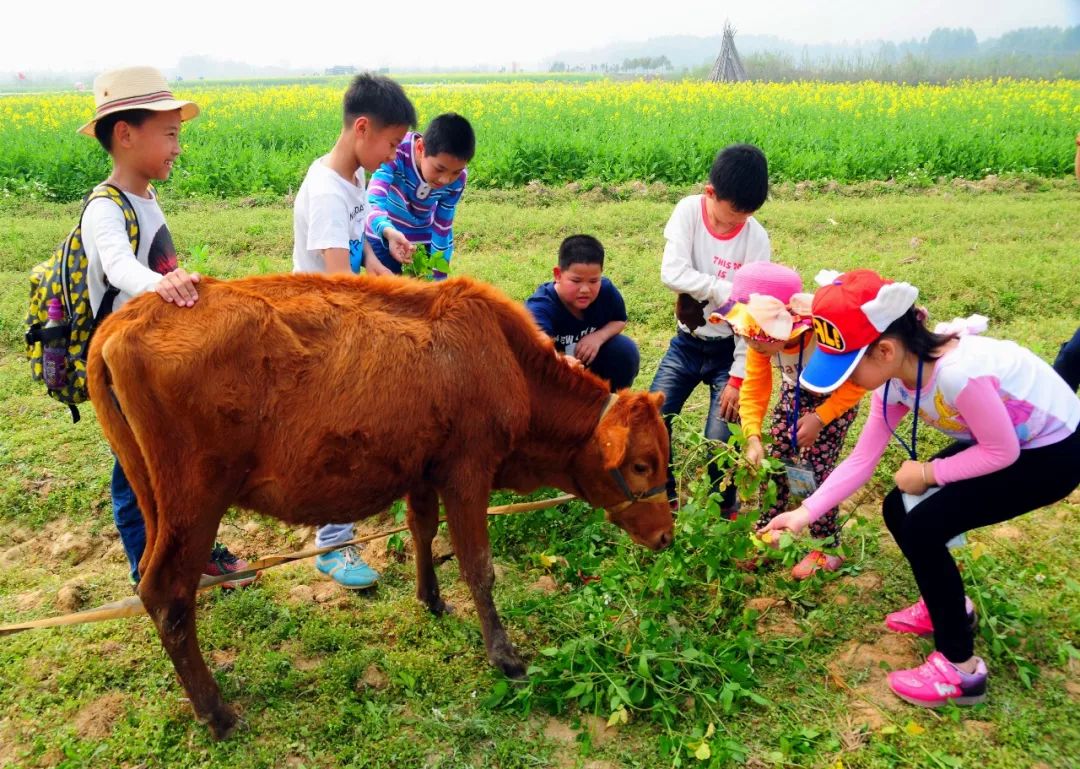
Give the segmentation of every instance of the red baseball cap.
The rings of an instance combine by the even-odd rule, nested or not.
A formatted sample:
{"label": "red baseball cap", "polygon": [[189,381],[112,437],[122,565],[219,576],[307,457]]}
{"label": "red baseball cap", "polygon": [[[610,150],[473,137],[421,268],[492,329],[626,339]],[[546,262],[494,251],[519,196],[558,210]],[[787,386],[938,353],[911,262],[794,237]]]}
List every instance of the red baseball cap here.
{"label": "red baseball cap", "polygon": [[800,382],[809,390],[820,393],[830,393],[846,381],[865,353],[869,345],[879,338],[889,325],[909,310],[917,300],[918,290],[909,284],[888,281],[870,269],[857,269],[838,276],[815,293],[812,305],[813,323],[818,349],[802,371]]}

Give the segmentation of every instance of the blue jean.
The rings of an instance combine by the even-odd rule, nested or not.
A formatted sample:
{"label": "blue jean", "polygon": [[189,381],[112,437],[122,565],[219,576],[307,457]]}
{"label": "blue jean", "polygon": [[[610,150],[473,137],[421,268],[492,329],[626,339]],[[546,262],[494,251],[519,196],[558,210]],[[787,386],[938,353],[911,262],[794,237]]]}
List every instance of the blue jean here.
{"label": "blue jean", "polygon": [[129,564],[131,580],[138,583],[139,578],[138,565],[145,549],[146,539],[145,524],[134,493],[117,459],[114,464],[111,482],[111,491],[114,520]]}
{"label": "blue jean", "polygon": [[354,538],[353,527],[352,523],[344,524],[328,524],[318,527],[316,534],[316,547],[321,548],[341,544]]}
{"label": "blue jean", "polygon": [[[728,382],[734,355],[735,342],[734,337],[705,340],[679,330],[673,338],[657,369],[650,391],[663,393],[666,398],[661,411],[670,436],[672,417],[680,412],[686,401],[698,384],[705,383],[710,387],[710,404],[705,426],[705,438],[726,442],[731,434],[727,422],[722,419],[719,412],[720,397]],[[734,510],[737,503],[735,486],[731,485],[723,492],[722,508],[726,511]],[[667,488],[669,499],[676,500],[676,485],[669,457]],[[723,475],[722,471],[710,462],[708,470],[715,491]]]}
{"label": "blue jean", "polygon": [[636,342],[622,334],[618,334],[610,339],[600,347],[596,357],[587,368],[593,373],[609,382],[612,392],[629,387],[637,376],[640,365],[640,355]]}
{"label": "blue jean", "polygon": [[1078,328],[1071,340],[1062,345],[1053,367],[1059,373],[1074,393],[1080,385],[1080,328]]}

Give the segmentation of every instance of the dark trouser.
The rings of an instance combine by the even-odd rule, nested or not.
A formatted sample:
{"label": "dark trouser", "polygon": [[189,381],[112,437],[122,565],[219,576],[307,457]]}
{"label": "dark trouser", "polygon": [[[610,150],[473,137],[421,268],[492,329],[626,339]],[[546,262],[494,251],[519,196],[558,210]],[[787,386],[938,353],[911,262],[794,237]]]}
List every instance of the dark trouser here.
{"label": "dark trouser", "polygon": [[[710,404],[705,427],[705,438],[726,442],[730,436],[730,429],[719,413],[720,397],[728,382],[734,354],[735,341],[733,337],[704,340],[680,330],[673,338],[657,369],[650,391],[663,393],[665,397],[662,413],[670,438],[672,417],[680,412],[687,399],[698,384],[705,383],[710,387]],[[722,506],[726,512],[736,508],[736,489],[733,483],[724,490]],[[669,499],[676,499],[676,484],[669,457],[667,491]],[[710,462],[708,470],[715,491],[723,475],[723,471]]]}
{"label": "dark trouser", "polygon": [[1080,385],[1080,328],[1078,328],[1071,340],[1062,345],[1053,367],[1069,386],[1074,393]]}
{"label": "dark trouser", "polygon": [[129,565],[131,581],[137,582],[139,578],[138,565],[144,551],[146,542],[145,524],[133,490],[117,459],[114,463],[111,484],[111,491],[114,519]]}
{"label": "dark trouser", "polygon": [[[964,589],[960,573],[945,543],[962,532],[1004,521],[1063,499],[1080,484],[1080,434],[1079,430],[1064,440],[1044,447],[1022,450],[1018,459],[1010,466],[989,474],[949,484],[905,513],[900,491],[894,488],[883,501],[883,512],[886,524],[909,563],[933,623],[936,649],[952,662],[964,662],[973,655],[974,634],[968,623],[964,602]],[[936,455],[940,457],[953,455],[967,448],[969,444],[955,443]]]}
{"label": "dark trouser", "polygon": [[593,373],[609,382],[612,392],[629,387],[637,376],[640,365],[640,355],[636,342],[622,334],[617,334],[601,346],[595,358],[587,367]]}
{"label": "dark trouser", "polygon": [[[782,381],[780,395],[772,413],[769,434],[772,440],[767,449],[768,456],[785,461],[802,460],[813,472],[816,483],[820,486],[835,469],[849,428],[857,416],[858,404],[839,416],[821,430],[815,443],[800,452],[793,442],[791,422],[801,416],[814,411],[831,397],[802,389],[799,394],[799,416],[794,415],[794,386]],[[835,507],[809,525],[810,535],[816,539],[827,539],[832,546],[839,546],[840,532],[838,521],[839,508]],[[775,477],[777,496],[773,506],[761,513],[758,523],[761,527],[778,515],[788,510],[791,494],[786,474],[782,473]]]}

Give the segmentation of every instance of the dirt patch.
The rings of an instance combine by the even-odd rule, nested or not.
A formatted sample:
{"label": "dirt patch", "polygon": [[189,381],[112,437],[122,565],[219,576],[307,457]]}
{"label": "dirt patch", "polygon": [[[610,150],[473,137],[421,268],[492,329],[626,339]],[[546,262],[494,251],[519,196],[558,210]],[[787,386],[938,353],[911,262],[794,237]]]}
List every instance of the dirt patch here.
{"label": "dirt patch", "polygon": [[307,585],[297,585],[290,589],[288,593],[289,600],[298,604],[306,604],[314,602],[314,592],[311,586]]}
{"label": "dirt patch", "polygon": [[880,590],[884,582],[883,577],[875,571],[865,571],[850,578],[840,579],[832,582],[825,587],[825,594],[829,596],[830,600],[837,605],[846,605],[850,603],[852,595],[862,599],[876,595]]}
{"label": "dirt patch", "polygon": [[376,665],[373,663],[367,666],[362,677],[357,683],[357,688],[369,688],[375,690],[383,690],[389,686],[390,681],[387,675]]}
{"label": "dirt patch", "polygon": [[209,656],[211,665],[215,671],[222,672],[232,670],[235,665],[238,654],[235,649],[217,649],[209,652]]}
{"label": "dirt patch", "polygon": [[880,590],[884,581],[882,576],[876,572],[866,571],[848,580],[848,583],[854,586],[858,591],[860,595],[864,595],[873,594]]}
{"label": "dirt patch", "polygon": [[758,612],[759,616],[756,623],[756,631],[759,635],[767,638],[796,637],[804,633],[795,619],[790,605],[782,599],[764,596],[751,599],[745,604],[747,609]]}
{"label": "dirt patch", "polygon": [[41,590],[36,590],[20,594],[15,597],[15,603],[16,607],[19,612],[25,612],[30,611],[39,607],[45,599],[45,593]]}
{"label": "dirt patch", "polygon": [[565,723],[551,716],[544,726],[543,733],[546,738],[560,745],[571,745],[575,744],[578,733]]}
{"label": "dirt patch", "polygon": [[974,737],[977,737],[993,741],[996,734],[996,726],[991,722],[972,720],[964,720],[963,727],[966,732]]}
{"label": "dirt patch", "polygon": [[548,594],[552,594],[558,591],[558,586],[554,578],[549,575],[543,575],[533,583],[530,586],[531,589]]}
{"label": "dirt patch", "polygon": [[582,717],[583,726],[587,729],[590,735],[593,746],[601,746],[609,742],[618,735],[618,730],[617,726],[607,727],[607,720],[599,716],[589,714]]}
{"label": "dirt patch", "polygon": [[65,612],[75,612],[82,608],[86,602],[87,598],[87,591],[83,583],[78,580],[73,580],[63,585],[58,591],[56,595],[56,604],[58,609]]}
{"label": "dirt patch", "polygon": [[115,723],[124,713],[126,706],[127,698],[124,694],[117,692],[112,692],[101,697],[81,709],[72,722],[75,729],[80,738],[87,740],[102,740],[111,735]]}
{"label": "dirt patch", "polygon": [[1064,687],[1065,689],[1073,699],[1080,700],[1080,683],[1074,679],[1070,678],[1065,680]]}
{"label": "dirt patch", "polygon": [[862,723],[873,729],[878,729],[890,722],[891,713],[899,711],[907,706],[888,688],[887,671],[916,666],[920,661],[912,639],[896,634],[883,634],[872,642],[853,641],[841,648],[829,665],[830,674],[834,683],[850,695],[849,711],[855,723]]}
{"label": "dirt patch", "polygon": [[50,547],[50,555],[54,558],[65,561],[71,565],[78,565],[87,559],[94,547],[94,543],[88,535],[70,531],[62,534]]}
{"label": "dirt patch", "polygon": [[318,583],[311,588],[314,602],[320,604],[330,603],[336,599],[341,599],[345,590],[331,580]]}
{"label": "dirt patch", "polygon": [[1018,526],[1007,524],[1000,524],[989,529],[988,531],[992,539],[999,539],[1011,542],[1019,541],[1024,538],[1024,533]]}

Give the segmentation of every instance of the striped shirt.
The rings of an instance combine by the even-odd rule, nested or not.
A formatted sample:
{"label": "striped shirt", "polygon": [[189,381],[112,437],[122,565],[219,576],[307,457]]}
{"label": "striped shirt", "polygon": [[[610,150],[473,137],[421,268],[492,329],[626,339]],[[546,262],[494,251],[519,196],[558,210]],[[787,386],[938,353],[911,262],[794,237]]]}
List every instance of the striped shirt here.
{"label": "striped shirt", "polygon": [[368,199],[371,210],[368,219],[365,234],[376,255],[385,266],[399,274],[403,267],[390,255],[383,234],[390,225],[401,232],[413,243],[427,245],[430,252],[442,251],[445,259],[450,262],[453,250],[453,219],[456,207],[466,184],[467,169],[453,182],[441,188],[430,188],[419,173],[418,159],[414,156],[414,140],[422,134],[409,132],[399,146],[394,161],[382,165],[371,178],[368,187]]}

